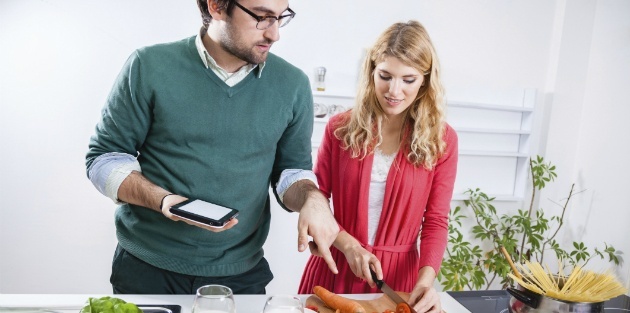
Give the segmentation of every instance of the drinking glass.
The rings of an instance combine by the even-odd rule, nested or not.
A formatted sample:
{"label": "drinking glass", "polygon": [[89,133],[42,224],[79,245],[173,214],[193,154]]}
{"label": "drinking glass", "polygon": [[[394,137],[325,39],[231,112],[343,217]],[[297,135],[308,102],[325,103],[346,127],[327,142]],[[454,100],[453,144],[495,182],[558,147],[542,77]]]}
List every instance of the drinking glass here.
{"label": "drinking glass", "polygon": [[304,307],[300,299],[294,296],[288,295],[275,295],[268,298],[263,309],[263,313],[304,313]]}
{"label": "drinking glass", "polygon": [[232,290],[228,287],[220,285],[208,285],[198,288],[197,290],[194,302],[192,308],[192,313],[236,313],[236,309]]}

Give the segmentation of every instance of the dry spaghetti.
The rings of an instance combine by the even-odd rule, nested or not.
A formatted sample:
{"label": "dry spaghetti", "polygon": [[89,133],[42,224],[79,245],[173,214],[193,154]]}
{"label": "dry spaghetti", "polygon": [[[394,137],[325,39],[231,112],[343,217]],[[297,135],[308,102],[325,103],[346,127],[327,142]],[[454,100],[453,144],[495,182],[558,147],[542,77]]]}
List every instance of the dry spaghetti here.
{"label": "dry spaghetti", "polygon": [[526,262],[525,265],[521,264],[517,264],[521,277],[509,274],[512,279],[517,282],[523,287],[533,292],[559,300],[574,302],[602,302],[626,293],[627,291],[610,271],[602,273],[598,273],[588,270],[584,270],[580,267],[574,267],[568,276],[564,276],[564,271],[560,263],[558,276],[553,274],[547,266],[545,270],[539,263]]}

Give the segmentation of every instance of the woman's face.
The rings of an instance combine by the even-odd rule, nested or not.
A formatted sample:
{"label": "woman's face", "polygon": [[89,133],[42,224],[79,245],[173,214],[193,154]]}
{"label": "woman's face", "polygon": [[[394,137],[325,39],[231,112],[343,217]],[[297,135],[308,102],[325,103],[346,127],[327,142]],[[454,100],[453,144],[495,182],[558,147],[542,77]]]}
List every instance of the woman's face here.
{"label": "woman's face", "polygon": [[412,67],[405,65],[398,58],[388,56],[380,63],[376,64],[374,72],[375,91],[380,105],[382,109],[389,118],[395,117],[404,112],[412,103],[416,97],[423,82],[424,76],[419,71]]}

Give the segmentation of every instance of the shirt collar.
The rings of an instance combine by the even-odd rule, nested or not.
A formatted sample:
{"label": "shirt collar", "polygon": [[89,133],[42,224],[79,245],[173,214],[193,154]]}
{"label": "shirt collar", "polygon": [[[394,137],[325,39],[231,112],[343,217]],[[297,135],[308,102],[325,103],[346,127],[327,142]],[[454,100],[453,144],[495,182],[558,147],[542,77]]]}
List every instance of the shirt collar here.
{"label": "shirt collar", "polygon": [[[210,68],[217,72],[224,73],[227,78],[231,75],[218,65],[214,59],[208,52],[203,43],[202,39],[202,35],[201,33],[196,36],[195,41],[196,48],[199,55],[205,67],[206,68]],[[250,72],[259,66],[259,70],[257,72],[257,77],[260,78],[264,67],[266,63],[266,62],[259,64],[248,64],[244,66],[248,74]],[[244,70],[242,68],[238,70]]]}

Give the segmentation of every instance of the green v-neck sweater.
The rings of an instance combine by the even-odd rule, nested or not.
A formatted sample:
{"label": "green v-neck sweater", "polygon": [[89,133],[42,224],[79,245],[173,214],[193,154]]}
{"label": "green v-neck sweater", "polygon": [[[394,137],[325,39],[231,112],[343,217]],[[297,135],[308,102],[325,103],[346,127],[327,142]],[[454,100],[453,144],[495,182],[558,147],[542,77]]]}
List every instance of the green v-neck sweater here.
{"label": "green v-neck sweater", "polygon": [[[201,276],[228,276],[246,272],[260,261],[270,225],[270,183],[275,184],[284,169],[312,169],[311,138],[313,123],[312,94],[307,76],[300,70],[273,54],[269,55],[259,78],[259,67],[233,87],[229,87],[210,70],[205,68],[195,46],[195,36],[180,41],[142,48],[132,54],[116,80],[90,143],[87,158],[87,168],[98,155],[115,152],[137,155],[144,176],[154,183],[172,192],[186,197],[200,199],[239,210],[239,223],[231,229],[216,233],[168,219],[158,212],[130,204],[123,204],[117,208],[115,216],[116,233],[120,245],[133,255],[156,267],[180,273]],[[276,225],[288,229],[292,225]]]}

